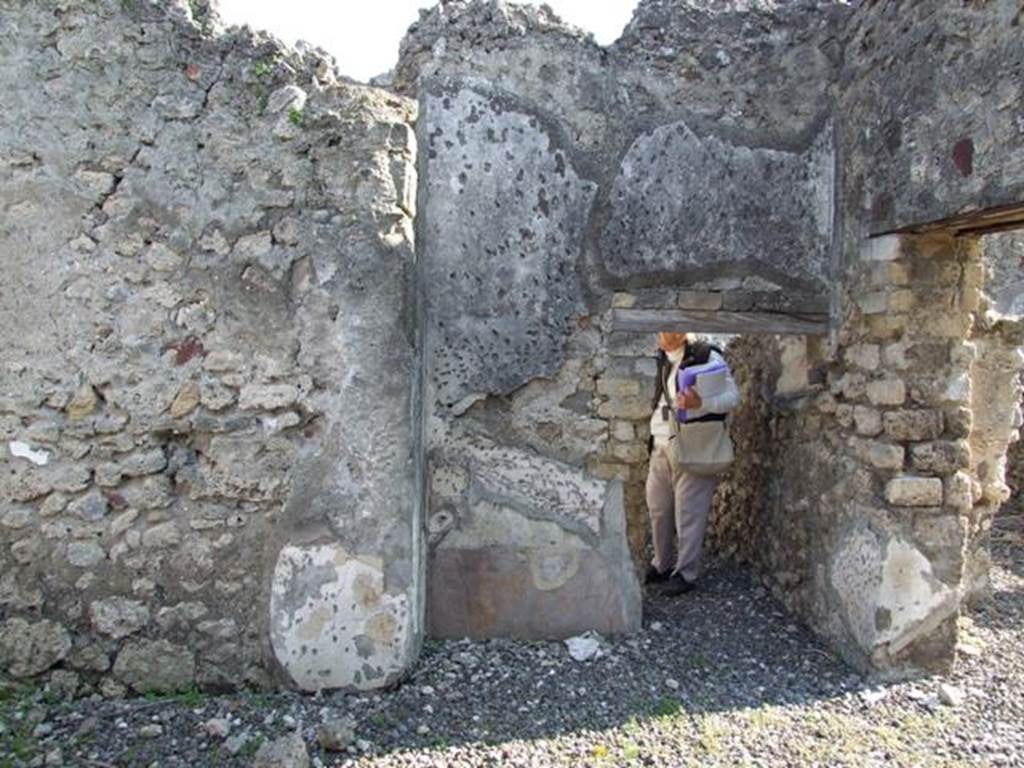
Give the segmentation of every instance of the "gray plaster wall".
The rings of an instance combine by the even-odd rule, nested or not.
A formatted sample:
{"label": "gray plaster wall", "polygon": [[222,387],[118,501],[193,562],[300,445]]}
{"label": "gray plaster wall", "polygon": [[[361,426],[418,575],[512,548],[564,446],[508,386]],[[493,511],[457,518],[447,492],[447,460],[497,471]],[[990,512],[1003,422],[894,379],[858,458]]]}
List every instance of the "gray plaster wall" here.
{"label": "gray plaster wall", "polygon": [[416,655],[421,634],[422,590],[413,464],[414,321],[411,298],[415,188],[414,104],[393,94],[338,82],[331,62],[308,50],[297,52],[245,29],[224,33],[203,3],[74,2],[0,2],[0,246],[5,286],[0,295],[0,615],[4,669],[14,674],[68,668],[107,692],[281,683],[307,689],[378,686],[396,679]]}
{"label": "gray plaster wall", "polygon": [[840,142],[844,159],[844,208],[851,239],[947,217],[963,211],[1024,201],[1024,49],[1021,45],[1022,9],[1016,0],[995,0],[983,3],[951,3],[936,0],[909,3],[869,3],[858,9],[844,30],[845,54],[837,106],[845,117]]}
{"label": "gray plaster wall", "polygon": [[[794,310],[818,311],[829,295],[828,280],[833,253],[835,154],[827,89],[838,73],[836,27],[847,9],[839,4],[798,4],[800,9],[702,7],[682,14],[668,6],[689,4],[641,3],[622,40],[606,50],[544,10],[486,0],[455,0],[423,13],[403,42],[395,83],[404,93],[481,92],[527,116],[558,136],[560,163],[596,187],[585,220],[582,247],[573,255],[590,312],[618,288],[654,293],[667,282],[679,286],[725,275],[762,278],[765,284],[794,293]],[[495,174],[515,177],[520,169],[515,158],[505,158],[506,168],[495,167]],[[466,221],[465,226],[485,227],[485,222]]]}

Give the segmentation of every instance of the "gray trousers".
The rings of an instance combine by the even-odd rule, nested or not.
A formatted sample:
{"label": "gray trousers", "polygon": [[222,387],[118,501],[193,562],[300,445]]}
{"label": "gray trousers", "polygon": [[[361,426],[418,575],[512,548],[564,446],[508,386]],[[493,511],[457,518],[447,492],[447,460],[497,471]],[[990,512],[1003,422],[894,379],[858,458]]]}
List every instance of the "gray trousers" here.
{"label": "gray trousers", "polygon": [[[662,573],[671,569],[690,582],[699,576],[703,540],[713,496],[719,477],[682,473],[673,479],[666,447],[656,447],[651,456],[646,488],[646,497],[651,523],[654,553],[653,566]],[[673,570],[671,563],[673,536],[678,536],[678,551]]]}

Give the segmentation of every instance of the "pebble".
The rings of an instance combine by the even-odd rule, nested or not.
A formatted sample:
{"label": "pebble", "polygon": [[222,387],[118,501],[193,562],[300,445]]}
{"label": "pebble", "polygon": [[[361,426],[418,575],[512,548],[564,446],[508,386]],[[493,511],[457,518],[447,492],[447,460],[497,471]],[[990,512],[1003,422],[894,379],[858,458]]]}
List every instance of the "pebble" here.
{"label": "pebble", "polygon": [[241,732],[229,737],[224,741],[224,747],[227,752],[232,755],[236,755],[249,741],[249,734],[246,732]]}
{"label": "pebble", "polygon": [[589,632],[584,634],[566,639],[564,642],[571,658],[579,662],[584,662],[595,658],[598,654],[600,650],[600,636],[595,633]]}
{"label": "pebble", "polygon": [[871,689],[865,689],[858,694],[861,700],[870,706],[880,702],[889,696],[889,691],[883,688],[875,688]]}
{"label": "pebble", "polygon": [[34,738],[43,738],[52,734],[54,730],[54,725],[44,722],[35,726],[32,733]]}
{"label": "pebble", "polygon": [[665,680],[665,686],[672,690],[678,690],[680,686],[679,682],[673,678],[669,678]]}
{"label": "pebble", "polygon": [[965,701],[965,695],[961,689],[947,683],[943,683],[939,685],[938,695],[939,701],[946,706],[955,707],[959,707]]}
{"label": "pebble", "polygon": [[208,735],[215,738],[226,738],[229,734],[232,726],[231,721],[225,718],[212,718],[202,723],[201,730]]}
{"label": "pebble", "polygon": [[355,723],[348,717],[331,718],[317,728],[317,740],[321,747],[327,751],[338,752],[344,751],[351,745],[355,738]]}
{"label": "pebble", "polygon": [[138,732],[141,737],[149,739],[161,737],[164,731],[163,726],[156,724],[149,724],[139,728]]}

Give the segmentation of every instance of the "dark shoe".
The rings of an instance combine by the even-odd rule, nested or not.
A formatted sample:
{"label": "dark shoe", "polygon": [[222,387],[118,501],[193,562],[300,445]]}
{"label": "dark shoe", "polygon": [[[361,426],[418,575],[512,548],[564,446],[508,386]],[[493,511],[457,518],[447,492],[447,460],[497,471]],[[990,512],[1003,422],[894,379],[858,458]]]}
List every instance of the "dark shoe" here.
{"label": "dark shoe", "polygon": [[649,565],[645,574],[644,583],[648,584],[662,582],[666,581],[670,577],[668,572],[663,573],[657,570],[653,565]]}
{"label": "dark shoe", "polygon": [[672,573],[667,579],[665,585],[660,589],[662,595],[673,597],[681,595],[693,591],[696,587],[695,583],[687,580],[677,573]]}

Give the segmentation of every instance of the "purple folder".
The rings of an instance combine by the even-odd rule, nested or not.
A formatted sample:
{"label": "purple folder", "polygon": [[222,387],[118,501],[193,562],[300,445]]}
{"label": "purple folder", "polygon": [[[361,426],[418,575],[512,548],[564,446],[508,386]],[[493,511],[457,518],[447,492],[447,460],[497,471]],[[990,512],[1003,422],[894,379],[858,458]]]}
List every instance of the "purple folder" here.
{"label": "purple folder", "polygon": [[[698,376],[706,374],[716,373],[728,368],[724,361],[709,361],[708,363],[679,369],[676,378],[677,392],[683,392],[685,389],[694,387]],[[677,409],[677,421],[682,424],[688,421],[687,409]]]}

